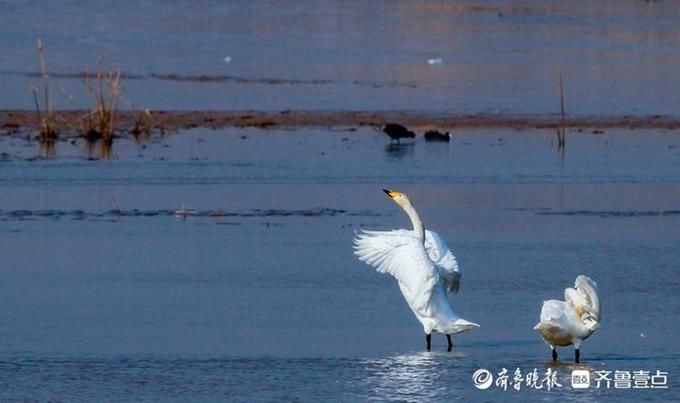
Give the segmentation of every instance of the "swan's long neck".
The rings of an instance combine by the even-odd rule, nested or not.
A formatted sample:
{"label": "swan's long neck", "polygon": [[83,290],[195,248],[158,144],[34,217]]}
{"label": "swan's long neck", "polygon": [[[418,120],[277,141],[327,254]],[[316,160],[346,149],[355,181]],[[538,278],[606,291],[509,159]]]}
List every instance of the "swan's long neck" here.
{"label": "swan's long neck", "polygon": [[425,230],[424,225],[418,214],[412,204],[409,204],[403,207],[404,210],[409,217],[412,223],[416,236],[424,242],[425,236]]}

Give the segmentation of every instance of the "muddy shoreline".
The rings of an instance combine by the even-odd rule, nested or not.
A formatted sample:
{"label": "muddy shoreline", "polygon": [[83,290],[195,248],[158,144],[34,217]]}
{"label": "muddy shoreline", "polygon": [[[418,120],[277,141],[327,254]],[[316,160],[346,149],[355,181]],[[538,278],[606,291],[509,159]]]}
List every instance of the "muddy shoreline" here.
{"label": "muddy shoreline", "polygon": [[[478,114],[451,114],[404,111],[305,111],[301,110],[267,111],[161,111],[150,111],[153,129],[165,131],[174,131],[199,127],[206,128],[241,127],[271,128],[282,127],[336,127],[381,126],[389,122],[397,122],[417,130],[425,130],[431,128],[468,128],[501,127],[517,129],[547,129],[560,127],[560,117],[556,115],[511,115],[482,113]],[[566,117],[565,126],[573,129],[644,128],[675,130],[680,128],[680,118],[662,115],[642,116],[580,116]],[[0,134],[13,134],[37,129],[39,120],[36,112],[23,110],[1,110],[0,115]],[[76,134],[80,126],[80,119],[88,112],[83,110],[69,110],[57,112],[61,130],[64,135]],[[130,131],[143,112],[137,111],[123,111],[116,116],[116,126],[119,131]]]}

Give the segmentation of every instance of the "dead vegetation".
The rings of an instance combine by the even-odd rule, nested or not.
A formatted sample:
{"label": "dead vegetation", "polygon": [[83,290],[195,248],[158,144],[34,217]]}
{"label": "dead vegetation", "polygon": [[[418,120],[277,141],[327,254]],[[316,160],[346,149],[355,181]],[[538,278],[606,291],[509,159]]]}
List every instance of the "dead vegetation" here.
{"label": "dead vegetation", "polygon": [[86,72],[84,82],[87,94],[91,97],[94,102],[92,110],[81,118],[81,134],[89,141],[95,141],[100,139],[106,141],[111,141],[115,135],[116,114],[119,99],[122,93],[121,78],[121,74],[120,70],[105,71],[103,67],[100,58],[96,74],[93,78],[87,70]]}
{"label": "dead vegetation", "polygon": [[37,41],[37,49],[40,60],[40,75],[42,82],[42,88],[39,89],[37,85],[31,82],[30,87],[33,97],[39,122],[39,135],[42,142],[56,140],[59,136],[58,117],[55,111],[55,102],[54,93],[48,72],[46,62],[45,50],[42,42],[39,38]]}
{"label": "dead vegetation", "polygon": [[559,78],[559,88],[560,110],[560,122],[557,128],[557,135],[558,149],[562,150],[565,146],[566,142],[566,127],[565,110],[564,91],[564,87],[562,74],[560,71]]}
{"label": "dead vegetation", "polygon": [[[41,39],[37,39],[37,47],[40,63],[40,73],[41,85],[30,81],[29,85],[34,101],[38,123],[37,127],[41,143],[53,142],[58,139],[63,129],[68,131],[73,130],[88,142],[88,149],[90,153],[95,147],[95,143],[99,143],[100,156],[106,158],[111,156],[111,147],[115,136],[121,130],[117,127],[119,120],[119,104],[124,97],[121,79],[122,75],[119,69],[106,69],[102,62],[102,57],[98,59],[96,72],[91,74],[88,67],[83,75],[83,82],[86,96],[92,100],[92,107],[85,113],[80,112],[77,117],[70,111],[58,111],[56,105],[56,92],[47,65],[45,47]],[[138,113],[138,117],[134,119],[132,128],[128,131],[136,137],[142,135],[149,136],[155,127],[151,112],[148,109]],[[54,150],[53,144],[49,149]]]}
{"label": "dead vegetation", "polygon": [[137,138],[141,136],[149,136],[154,128],[154,121],[150,109],[146,109],[141,112],[135,120],[134,125],[130,132],[132,134]]}

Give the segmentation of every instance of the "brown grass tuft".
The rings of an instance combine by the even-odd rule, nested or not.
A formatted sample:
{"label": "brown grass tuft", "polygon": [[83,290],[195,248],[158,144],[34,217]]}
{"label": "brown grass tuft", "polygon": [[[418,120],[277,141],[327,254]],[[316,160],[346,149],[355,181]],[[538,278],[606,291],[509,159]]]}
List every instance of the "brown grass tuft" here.
{"label": "brown grass tuft", "polygon": [[87,93],[92,97],[95,102],[95,107],[88,113],[81,118],[81,127],[83,135],[87,140],[92,141],[100,139],[109,141],[113,139],[115,132],[116,114],[118,101],[122,91],[120,70],[104,71],[100,60],[98,64],[97,74],[94,78],[86,71],[84,82]]}

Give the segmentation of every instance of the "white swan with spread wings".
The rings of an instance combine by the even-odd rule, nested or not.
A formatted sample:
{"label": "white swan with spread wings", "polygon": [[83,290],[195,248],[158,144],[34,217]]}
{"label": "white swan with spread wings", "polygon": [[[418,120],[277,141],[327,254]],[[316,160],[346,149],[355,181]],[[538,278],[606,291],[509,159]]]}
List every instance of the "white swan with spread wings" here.
{"label": "white swan with spread wings", "polygon": [[363,231],[354,238],[355,253],[360,260],[375,268],[382,273],[388,273],[396,278],[402,293],[412,311],[423,326],[426,335],[427,351],[431,350],[431,332],[437,332],[447,335],[448,351],[452,349],[451,335],[480,326],[459,317],[455,314],[448,298],[448,292],[456,293],[459,289],[461,276],[456,259],[442,238],[435,232],[426,229],[408,197],[402,192],[383,190],[386,194],[402,208],[412,221],[413,230],[402,229],[389,231]]}

